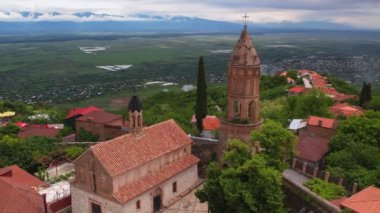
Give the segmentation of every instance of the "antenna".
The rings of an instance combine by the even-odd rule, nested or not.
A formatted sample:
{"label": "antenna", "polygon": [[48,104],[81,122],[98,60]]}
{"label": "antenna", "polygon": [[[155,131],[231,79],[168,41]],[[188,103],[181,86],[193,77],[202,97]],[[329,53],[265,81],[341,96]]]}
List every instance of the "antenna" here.
{"label": "antenna", "polygon": [[249,15],[248,17],[246,12],[245,15],[243,17],[244,21],[243,19],[244,23],[244,27],[248,27],[247,26]]}

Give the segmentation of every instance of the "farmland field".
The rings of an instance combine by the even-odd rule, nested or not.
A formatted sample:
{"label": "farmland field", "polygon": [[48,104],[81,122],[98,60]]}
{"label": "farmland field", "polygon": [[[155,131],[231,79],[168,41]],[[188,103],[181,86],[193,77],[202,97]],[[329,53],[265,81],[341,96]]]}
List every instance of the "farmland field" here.
{"label": "farmland field", "polygon": [[[205,57],[207,76],[209,83],[225,83],[226,66],[230,53],[239,35],[167,35],[79,34],[77,35],[32,35],[14,38],[5,36],[0,37],[0,97],[4,99],[21,100],[30,103],[42,102],[53,103],[74,103],[78,101],[87,99],[92,100],[109,96],[128,95],[136,87],[143,87],[145,82],[156,81],[174,82],[179,85],[194,84],[196,76],[196,69],[198,57],[202,55]],[[263,72],[268,73],[291,68],[297,69],[306,68],[334,74],[341,78],[351,81],[358,85],[365,80],[373,82],[375,86],[379,85],[380,73],[380,46],[379,33],[349,32],[326,32],[322,33],[270,33],[254,35],[254,40],[261,58]],[[112,72],[95,67],[97,66],[109,66],[112,65],[134,65],[122,71]],[[103,50],[89,53],[82,52],[79,47],[108,47]],[[154,91],[164,89],[158,86]],[[146,88],[151,93],[152,89]]]}

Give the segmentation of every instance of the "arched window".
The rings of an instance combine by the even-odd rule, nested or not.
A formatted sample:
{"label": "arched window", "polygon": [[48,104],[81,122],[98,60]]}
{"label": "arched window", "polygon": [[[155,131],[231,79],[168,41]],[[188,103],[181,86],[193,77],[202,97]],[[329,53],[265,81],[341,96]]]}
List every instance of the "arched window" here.
{"label": "arched window", "polygon": [[253,118],[254,116],[254,109],[255,111],[254,106],[254,102],[253,101],[249,103],[248,106],[248,116],[249,118]]}

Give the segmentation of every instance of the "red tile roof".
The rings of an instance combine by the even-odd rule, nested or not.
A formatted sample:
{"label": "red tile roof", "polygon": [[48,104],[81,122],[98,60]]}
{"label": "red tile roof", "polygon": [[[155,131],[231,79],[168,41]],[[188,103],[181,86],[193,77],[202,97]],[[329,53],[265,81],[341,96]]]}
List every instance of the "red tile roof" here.
{"label": "red tile roof", "polygon": [[355,106],[350,106],[349,104],[345,103],[338,103],[329,108],[336,116],[344,116],[348,117],[350,116],[359,115],[363,114],[363,110],[359,107]]}
{"label": "red tile roof", "polygon": [[44,182],[20,168],[16,165],[11,165],[13,166],[9,166],[2,168],[0,168],[0,180],[7,180],[11,183],[13,183],[32,187],[33,188],[40,186],[47,186],[48,184]]}
{"label": "red tile roof", "polygon": [[322,159],[325,154],[327,153],[328,149],[329,140],[325,138],[315,136],[301,135],[300,134],[299,139],[299,140],[296,146],[297,154],[299,158],[313,162],[317,162]]}
{"label": "red tile roof", "polygon": [[294,93],[298,94],[304,91],[305,89],[306,88],[299,86],[295,86],[297,87],[293,87],[288,90],[288,92]]}
{"label": "red tile roof", "polygon": [[351,210],[358,213],[379,213],[380,211],[380,189],[376,187],[372,186],[371,186],[353,195],[349,198],[345,200],[341,203],[342,206]]}
{"label": "red tile roof", "polygon": [[30,187],[12,183],[7,180],[0,179],[0,213],[20,213],[24,212],[33,213],[39,213],[44,212],[44,208],[43,197]]}
{"label": "red tile roof", "polygon": [[200,160],[198,158],[190,154],[175,162],[159,171],[148,176],[133,183],[127,184],[122,187],[116,192],[113,195],[116,200],[122,203],[124,203],[133,198],[154,187],[176,175],[184,171],[192,166],[197,164]]}
{"label": "red tile roof", "polygon": [[307,123],[308,125],[313,126],[320,126],[324,128],[335,129],[336,129],[337,125],[337,121],[334,119],[320,117],[314,116],[309,116]]}
{"label": "red tile roof", "polygon": [[19,127],[20,128],[26,127],[28,124],[24,122],[15,122],[15,125]]}
{"label": "red tile roof", "polygon": [[59,130],[54,128],[45,128],[29,126],[22,129],[21,130],[18,134],[18,137],[22,139],[35,136],[48,137],[52,138],[57,136]]}
{"label": "red tile roof", "polygon": [[117,119],[123,118],[122,117],[122,115],[115,114],[103,111],[93,111],[76,119],[77,121],[90,122],[106,124]]}
{"label": "red tile roof", "polygon": [[[218,129],[220,126],[220,121],[218,117],[210,115],[207,115],[203,120],[203,126],[204,130],[208,130],[209,131]],[[191,123],[195,123],[196,121],[195,115],[193,115],[191,122]]]}
{"label": "red tile roof", "polygon": [[331,203],[336,206],[340,208],[341,207],[341,203],[349,197],[343,196],[345,197],[338,198],[334,200],[330,200]]}
{"label": "red tile roof", "polygon": [[169,120],[144,128],[141,133],[133,134],[133,133],[124,135],[105,142],[103,142],[93,146],[89,149],[112,177],[118,175],[145,163],[192,143],[192,141],[180,127],[176,124],[174,120]]}
{"label": "red tile roof", "polygon": [[88,106],[90,107],[78,108],[71,109],[67,116],[64,118],[66,119],[79,115],[85,115],[91,112],[96,111],[103,111],[103,109],[98,108],[94,106]]}

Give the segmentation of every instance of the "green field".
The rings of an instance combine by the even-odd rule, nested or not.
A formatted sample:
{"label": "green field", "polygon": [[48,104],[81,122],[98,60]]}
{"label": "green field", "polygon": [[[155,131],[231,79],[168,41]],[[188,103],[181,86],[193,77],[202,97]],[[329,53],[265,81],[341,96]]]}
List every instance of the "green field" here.
{"label": "green field", "polygon": [[[16,42],[8,43],[6,38],[0,38],[0,97],[4,99],[19,100],[29,103],[68,103],[75,104],[87,99],[94,100],[123,95],[129,95],[134,87],[142,88],[145,83],[151,81],[161,81],[177,83],[178,85],[189,84],[194,84],[196,76],[196,68],[199,55],[205,56],[205,61],[208,81],[212,84],[225,82],[226,69],[229,53],[212,53],[216,50],[231,50],[238,39],[238,35],[194,35],[190,36],[182,35],[147,35],[135,36],[118,34],[118,35],[103,35],[99,38],[94,35],[78,35],[73,39],[54,40],[54,35],[49,36],[44,35],[41,40],[41,35],[29,36],[22,40]],[[290,68],[298,69],[307,68],[323,72],[327,72],[360,85],[363,80],[372,81],[376,87],[380,78],[380,41],[375,33],[322,33],[317,35],[313,33],[274,33],[254,35],[254,40],[261,58],[263,74]],[[112,72],[97,68],[95,66],[114,65],[122,65],[131,64],[132,68],[122,71]],[[97,47],[108,47],[105,51],[101,51],[94,54],[87,54],[81,51],[78,47]],[[148,89],[150,93],[163,88]]]}

